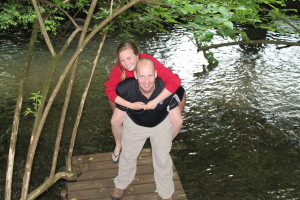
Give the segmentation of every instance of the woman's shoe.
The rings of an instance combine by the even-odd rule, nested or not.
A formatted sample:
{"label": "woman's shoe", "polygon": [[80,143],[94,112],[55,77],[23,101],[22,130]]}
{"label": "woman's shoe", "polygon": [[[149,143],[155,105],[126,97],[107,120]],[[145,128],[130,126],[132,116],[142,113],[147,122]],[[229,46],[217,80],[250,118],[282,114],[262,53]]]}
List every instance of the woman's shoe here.
{"label": "woman's shoe", "polygon": [[[117,164],[119,161],[122,150],[122,147],[120,150],[120,153],[117,155],[116,156],[113,151],[112,155],[112,162],[113,164]],[[116,159],[118,160],[115,160]]]}

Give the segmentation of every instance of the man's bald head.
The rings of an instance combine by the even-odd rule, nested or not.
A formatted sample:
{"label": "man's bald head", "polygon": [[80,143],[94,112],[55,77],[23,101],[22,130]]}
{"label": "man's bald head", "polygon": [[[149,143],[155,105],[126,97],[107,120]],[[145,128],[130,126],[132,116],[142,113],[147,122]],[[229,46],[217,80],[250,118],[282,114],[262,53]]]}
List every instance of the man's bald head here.
{"label": "man's bald head", "polygon": [[136,70],[137,73],[140,69],[145,68],[150,68],[154,71],[152,72],[155,72],[155,69],[153,61],[147,58],[143,58],[139,59],[139,61],[137,63],[135,71]]}
{"label": "man's bald head", "polygon": [[148,95],[151,95],[155,88],[155,78],[157,77],[157,73],[155,69],[153,61],[147,58],[143,58],[138,61],[134,74],[138,82],[140,91],[148,98],[151,97]]}

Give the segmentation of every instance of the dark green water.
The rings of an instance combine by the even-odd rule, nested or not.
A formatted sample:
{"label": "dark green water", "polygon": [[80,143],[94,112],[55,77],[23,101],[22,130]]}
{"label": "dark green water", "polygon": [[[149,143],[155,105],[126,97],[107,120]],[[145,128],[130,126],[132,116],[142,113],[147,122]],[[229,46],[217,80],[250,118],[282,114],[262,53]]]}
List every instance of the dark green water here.
{"label": "dark green water", "polygon": [[[300,199],[300,65],[299,47],[293,47],[278,49],[273,45],[260,46],[256,50],[242,48],[238,46],[224,47],[213,51],[220,62],[218,67],[209,68],[201,53],[198,53],[184,30],[176,30],[169,34],[155,34],[135,37],[142,51],[151,54],[180,75],[187,92],[187,103],[184,114],[184,124],[181,132],[174,142],[172,156],[189,200],[206,199],[218,200],[255,199],[284,199],[295,200]],[[75,154],[77,155],[112,151],[114,144],[109,125],[111,114],[104,92],[103,83],[115,61],[114,54],[117,46],[121,40],[112,36],[107,40],[90,89],[81,121],[75,146]],[[4,191],[7,155],[11,130],[11,126],[17,91],[18,82],[26,54],[27,42],[17,37],[2,35],[0,42],[0,132],[0,175],[0,199],[3,199]],[[40,185],[49,174],[52,154],[61,109],[63,104],[64,94],[60,92],[49,115],[38,146],[31,179],[31,190]],[[98,43],[94,39],[82,54],[66,122],[58,166],[58,170],[63,168],[67,149],[82,92]],[[25,162],[31,131],[33,117],[22,117],[18,139],[13,188],[13,199],[19,199]],[[36,50],[26,93],[27,99],[30,93],[39,91],[49,63],[49,54],[45,45],[40,44]],[[65,188],[64,181],[60,181],[37,199],[59,199],[60,191]],[[267,37],[297,41],[296,36],[280,36],[267,32]],[[65,63],[72,53],[72,49],[64,58],[61,67]],[[30,106],[29,100],[25,99],[23,108]],[[57,74],[63,70],[59,67]]]}

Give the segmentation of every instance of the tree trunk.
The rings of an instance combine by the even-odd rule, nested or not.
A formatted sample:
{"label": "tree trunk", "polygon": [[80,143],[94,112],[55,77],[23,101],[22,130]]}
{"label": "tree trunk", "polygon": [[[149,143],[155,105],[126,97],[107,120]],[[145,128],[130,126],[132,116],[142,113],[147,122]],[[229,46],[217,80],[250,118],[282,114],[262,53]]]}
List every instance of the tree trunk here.
{"label": "tree trunk", "polygon": [[78,175],[72,172],[60,172],[56,174],[55,175],[55,176],[50,177],[45,180],[44,183],[37,188],[29,194],[27,200],[33,200],[38,197],[38,196],[44,192],[60,179],[63,178],[69,180],[74,180],[76,177]]}
{"label": "tree trunk", "polygon": [[12,127],[12,131],[10,145],[8,157],[7,168],[6,180],[5,193],[5,198],[6,200],[10,200],[11,198],[11,191],[13,172],[15,153],[17,138],[18,134],[18,130],[22,105],[23,96],[24,94],[24,90],[27,80],[31,63],[33,53],[39,30],[39,25],[37,20],[34,24],[31,36],[29,47],[27,52],[27,56],[26,61],[24,66],[22,78],[20,82],[18,96],[15,110],[14,114],[14,118]]}

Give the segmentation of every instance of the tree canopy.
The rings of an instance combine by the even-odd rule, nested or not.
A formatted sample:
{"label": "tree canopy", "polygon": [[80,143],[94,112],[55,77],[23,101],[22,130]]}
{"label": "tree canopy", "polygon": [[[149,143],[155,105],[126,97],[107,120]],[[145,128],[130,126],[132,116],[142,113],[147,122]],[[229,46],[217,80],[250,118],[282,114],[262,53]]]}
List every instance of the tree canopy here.
{"label": "tree canopy", "polygon": [[[131,8],[124,12],[111,23],[103,29],[112,31],[117,30],[120,36],[127,37],[134,33],[143,33],[155,31],[167,31],[173,26],[183,27],[193,33],[195,45],[198,47],[199,51],[206,46],[212,45],[216,35],[232,41],[245,41],[249,39],[243,29],[244,26],[251,26],[279,32],[283,34],[296,33],[300,34],[299,25],[299,14],[297,9],[291,8],[286,8],[286,0],[230,0],[226,1],[220,0],[213,0],[209,1],[203,0],[151,0],[136,4]],[[48,1],[42,0],[38,2],[41,11],[46,17],[45,23],[46,29],[55,35],[65,33],[65,29],[82,25],[83,20],[87,14],[90,4],[90,0],[77,0],[79,1],[68,0],[64,1],[56,0]],[[9,0],[1,4],[2,10],[0,16],[0,29],[5,30],[17,27],[23,29],[31,29],[36,16],[30,1],[19,1]],[[130,1],[123,0],[119,1],[99,0],[95,9],[91,26],[99,22],[109,16],[109,10],[111,6],[115,11]],[[216,62],[213,55],[204,51],[204,54],[210,63]]]}
{"label": "tree canopy", "polygon": [[[299,26],[299,16],[296,9],[286,8],[286,0],[250,0],[246,1],[242,0],[227,0],[229,1],[213,0],[209,1],[203,0],[154,0],[152,1],[147,1],[151,4],[141,3],[137,4],[133,7],[114,20],[115,24],[109,28],[113,29],[117,29],[123,34],[138,32],[142,33],[154,30],[159,31],[166,31],[166,27],[176,25],[187,28],[195,33],[195,38],[205,42],[210,41],[213,37],[216,34],[236,40],[237,36],[246,40],[246,36],[239,30],[238,25],[250,25],[284,33],[292,33],[298,31],[294,29],[285,29],[282,25],[292,21]],[[85,17],[90,3],[88,0],[82,0],[74,1],[70,0],[63,1],[57,0],[47,1],[43,0],[38,2],[42,13],[50,15],[45,22],[47,30],[51,31],[54,35],[58,29],[63,28],[62,25],[67,21]],[[2,9],[0,15],[0,30],[5,30],[13,28],[31,29],[36,16],[30,1],[18,1],[10,0],[0,4]],[[93,18],[98,21],[105,18],[109,15],[110,4],[110,0],[98,0]],[[126,4],[127,0],[113,2],[114,9]]]}

